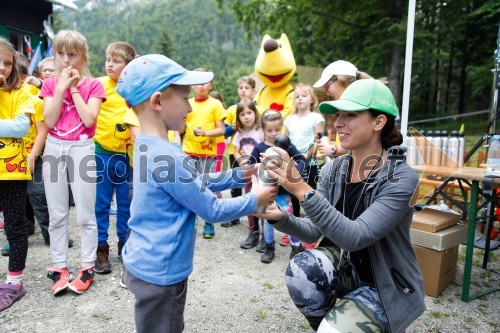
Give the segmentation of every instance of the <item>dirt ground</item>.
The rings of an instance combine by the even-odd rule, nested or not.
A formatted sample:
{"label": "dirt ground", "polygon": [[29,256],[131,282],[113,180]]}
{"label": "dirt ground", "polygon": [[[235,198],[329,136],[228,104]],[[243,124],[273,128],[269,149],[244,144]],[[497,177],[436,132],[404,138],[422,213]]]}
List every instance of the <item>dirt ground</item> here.
{"label": "dirt ground", "polygon": [[[210,241],[201,237],[202,223],[198,224],[194,269],[189,279],[185,320],[186,325],[185,332],[240,332],[254,333],[271,332],[312,332],[307,323],[290,300],[284,281],[284,273],[289,257],[289,248],[277,246],[276,257],[272,264],[260,263],[260,254],[253,249],[245,250],[239,248],[239,243],[247,236],[247,224],[245,219],[242,224],[228,228],[216,227],[216,237]],[[121,266],[116,254],[117,239],[113,229],[110,233],[111,259],[114,271],[107,275],[97,275],[89,291],[80,296],[69,292],[59,297],[53,297],[50,290],[51,282],[46,276],[46,268],[50,263],[49,247],[45,246],[39,230],[30,238],[28,259],[24,282],[29,293],[10,308],[0,313],[0,332],[134,332],[133,306],[134,298],[128,290],[119,286]],[[500,304],[499,293],[489,295],[468,303],[461,302],[460,298],[463,264],[463,255],[459,255],[458,271],[454,283],[437,299],[426,297],[427,311],[412,325],[413,332],[475,332],[486,333],[499,331]],[[472,291],[487,285],[499,285],[500,279],[498,275],[474,266]],[[69,250],[70,268],[75,273],[78,269],[80,241],[73,207],[71,218],[70,232],[75,241],[75,246]],[[7,257],[1,257],[0,262],[0,278],[4,280],[7,267]],[[498,255],[494,253],[491,267],[499,267]],[[5,236],[0,231],[0,243],[4,244]],[[283,235],[276,231],[276,240]]]}

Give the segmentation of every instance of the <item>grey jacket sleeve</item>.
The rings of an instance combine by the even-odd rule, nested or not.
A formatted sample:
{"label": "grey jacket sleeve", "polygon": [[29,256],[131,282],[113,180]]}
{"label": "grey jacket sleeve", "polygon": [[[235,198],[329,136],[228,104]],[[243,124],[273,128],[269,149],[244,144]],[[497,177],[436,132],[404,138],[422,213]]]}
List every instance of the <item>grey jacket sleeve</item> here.
{"label": "grey jacket sleeve", "polygon": [[5,138],[21,138],[27,135],[30,125],[30,119],[28,115],[23,113],[12,119],[4,119],[0,120],[0,137]]}
{"label": "grey jacket sleeve", "polygon": [[[301,205],[308,216],[305,221],[289,216],[285,216],[274,226],[279,230],[305,241],[309,241],[319,233],[330,239],[339,246],[348,251],[355,251],[365,248],[389,234],[408,212],[411,208],[409,203],[418,183],[418,178],[414,171],[405,164],[402,164],[395,169],[393,178],[389,181],[386,176],[381,178],[372,199],[370,205],[356,220],[351,220],[346,217],[333,206],[327,198],[331,187],[335,184],[330,182],[328,177],[321,177],[317,193]],[[331,167],[326,171],[331,171]]]}

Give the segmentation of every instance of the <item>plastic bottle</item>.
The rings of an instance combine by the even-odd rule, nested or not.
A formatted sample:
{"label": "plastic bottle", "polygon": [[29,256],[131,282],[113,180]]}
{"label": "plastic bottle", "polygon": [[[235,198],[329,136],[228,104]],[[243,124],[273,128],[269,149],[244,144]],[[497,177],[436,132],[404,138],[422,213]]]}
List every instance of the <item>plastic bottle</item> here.
{"label": "plastic bottle", "polygon": [[427,131],[425,136],[426,140],[426,146],[425,161],[425,165],[431,165],[432,163],[432,152],[433,144],[432,144],[434,133],[431,131]]}
{"label": "plastic bottle", "polygon": [[500,177],[500,135],[494,135],[491,141],[488,151],[487,158],[487,162],[486,175]]}
{"label": "plastic bottle", "polygon": [[416,143],[417,165],[423,165],[425,161],[426,147],[426,139],[424,135],[425,135],[422,130],[416,137],[413,137],[415,143]]}
{"label": "plastic bottle", "polygon": [[448,152],[448,140],[449,142],[448,136],[448,132],[445,130],[443,130],[442,132],[441,130],[442,148],[442,152],[443,152],[442,156],[442,160],[441,164],[442,166],[446,166],[448,163],[447,164]]}
{"label": "plastic bottle", "polygon": [[456,131],[452,131],[450,135],[450,139],[448,141],[448,153],[449,157],[447,167],[457,167],[459,166],[458,162],[459,154],[459,145],[458,132]]}
{"label": "plastic bottle", "polygon": [[442,156],[442,140],[441,136],[440,131],[436,131],[434,132],[434,136],[432,139],[433,146],[432,147],[432,154],[431,165],[436,166],[441,166]]}
{"label": "plastic bottle", "polygon": [[[319,132],[318,135],[319,138],[321,143],[327,144],[329,145],[330,143],[327,135],[326,132],[322,131],[323,132]],[[331,161],[332,159],[330,156],[326,155],[322,155],[323,160],[325,164]]]}
{"label": "plastic bottle", "polygon": [[459,153],[458,162],[460,167],[463,167],[464,165],[465,147],[465,139],[464,132],[460,132],[462,131],[458,132],[459,138],[458,137],[459,143]]}
{"label": "plastic bottle", "polygon": [[408,131],[406,135],[407,155],[407,163],[410,165],[416,165],[417,158],[416,151],[415,143],[413,139],[410,131]]}

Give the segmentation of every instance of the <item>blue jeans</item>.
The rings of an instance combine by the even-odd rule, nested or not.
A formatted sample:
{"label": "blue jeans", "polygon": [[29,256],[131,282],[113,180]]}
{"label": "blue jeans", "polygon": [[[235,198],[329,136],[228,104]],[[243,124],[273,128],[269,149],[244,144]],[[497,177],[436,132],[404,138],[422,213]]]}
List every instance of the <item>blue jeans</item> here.
{"label": "blue jeans", "polygon": [[[267,244],[269,244],[273,243],[275,238],[274,235],[274,230],[273,225],[269,224],[267,220],[264,220],[264,239]],[[289,197],[289,195],[285,194],[286,195],[281,194],[283,195],[278,195],[275,197],[275,201],[278,206],[284,208],[288,207],[288,205],[287,201]]]}
{"label": "blue jeans", "polygon": [[130,213],[129,184],[128,186],[130,167],[128,157],[124,154],[110,154],[96,153],[97,180],[95,212],[98,229],[98,245],[102,246],[106,244],[108,238],[109,220],[109,212],[114,190],[116,192],[117,210],[116,226],[118,238],[120,242],[125,243]]}

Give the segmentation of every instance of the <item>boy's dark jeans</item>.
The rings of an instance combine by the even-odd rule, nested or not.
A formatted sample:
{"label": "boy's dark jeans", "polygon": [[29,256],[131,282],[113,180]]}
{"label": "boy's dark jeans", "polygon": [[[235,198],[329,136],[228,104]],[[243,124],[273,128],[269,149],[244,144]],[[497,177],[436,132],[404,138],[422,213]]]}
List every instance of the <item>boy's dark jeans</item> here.
{"label": "boy's dark jeans", "polygon": [[27,190],[28,196],[30,202],[36,219],[40,227],[42,235],[47,246],[50,242],[50,238],[48,230],[49,224],[49,216],[43,180],[42,173],[42,165],[43,163],[41,158],[38,158],[35,164],[35,168],[34,172],[32,176],[32,180],[28,182]]}

